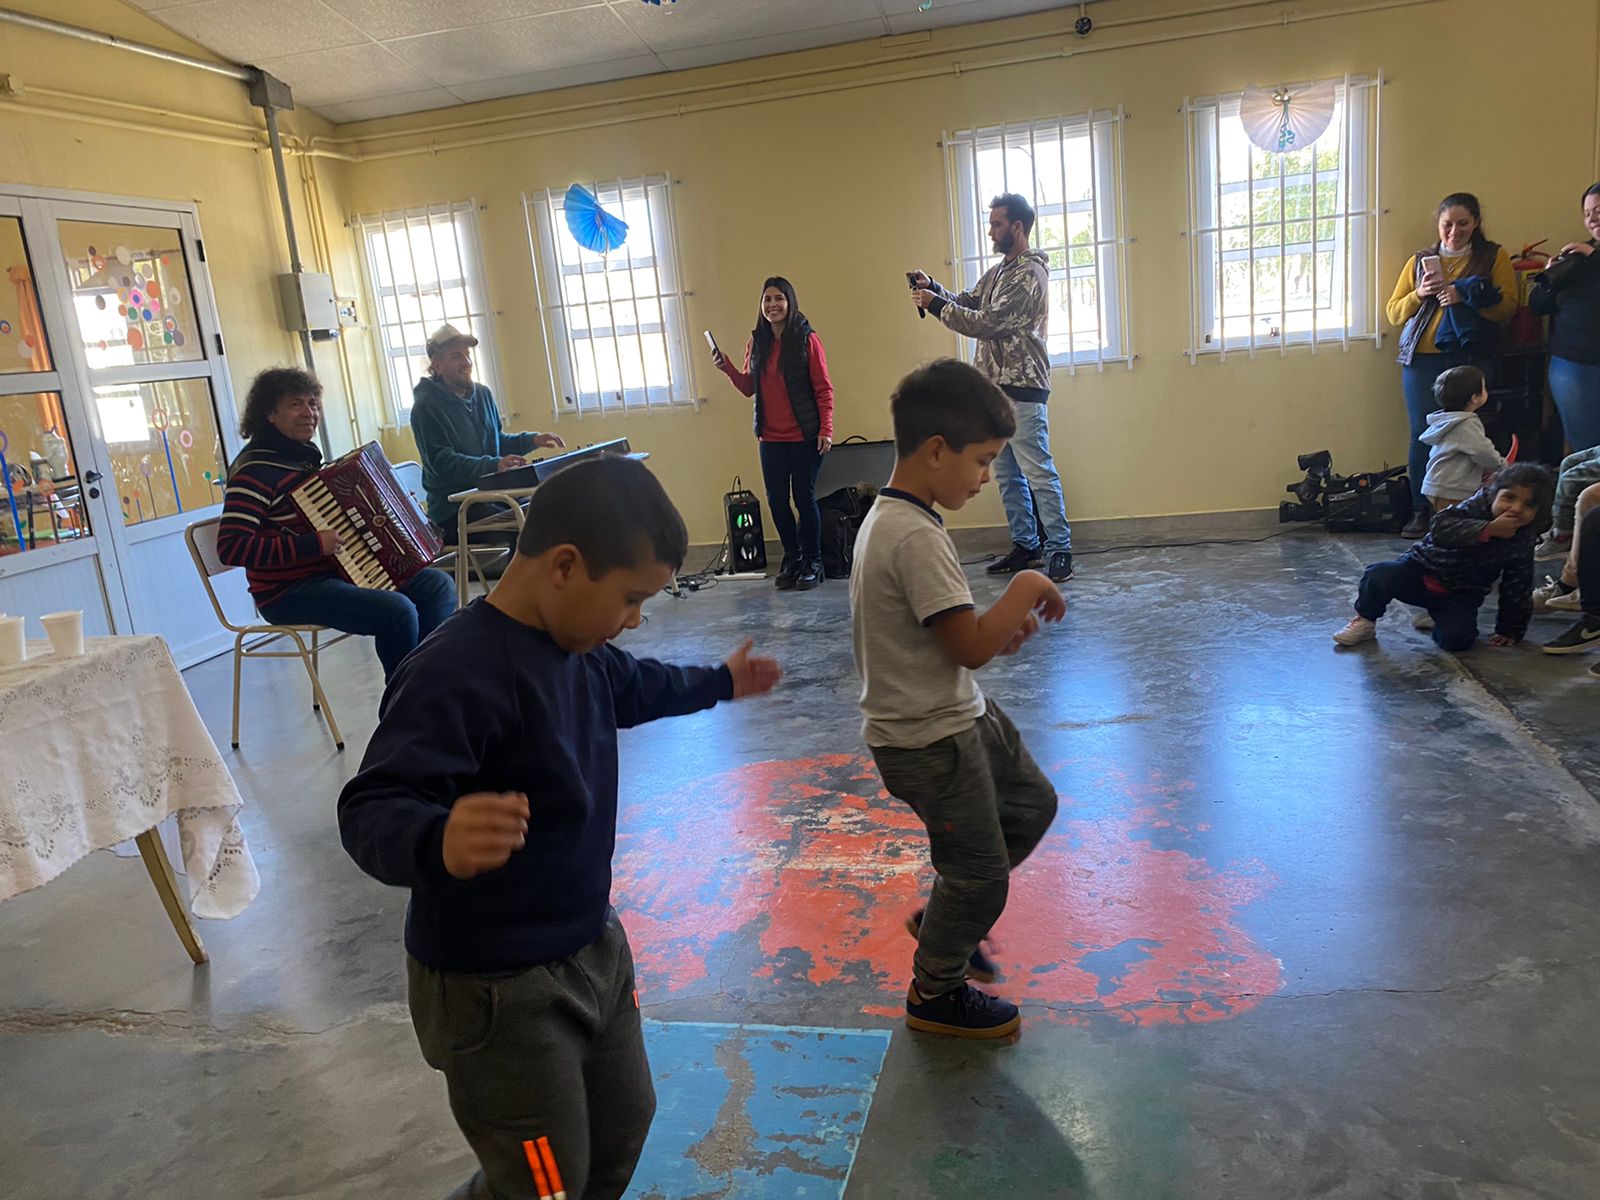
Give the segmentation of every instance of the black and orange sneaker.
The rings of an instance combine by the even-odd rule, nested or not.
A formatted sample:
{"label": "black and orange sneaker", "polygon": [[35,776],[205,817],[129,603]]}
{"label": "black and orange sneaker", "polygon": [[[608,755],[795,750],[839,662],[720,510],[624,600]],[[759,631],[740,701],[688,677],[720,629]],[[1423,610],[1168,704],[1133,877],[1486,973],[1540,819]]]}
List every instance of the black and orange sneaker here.
{"label": "black and orange sneaker", "polygon": [[[997,964],[983,951],[981,946],[974,950],[969,958],[965,973],[967,978],[985,982],[992,982],[997,978],[998,972]],[[920,936],[920,928],[924,910],[918,909],[906,919],[905,928],[914,938]]]}
{"label": "black and orange sneaker", "polygon": [[908,1028],[919,1031],[976,1039],[1003,1038],[1016,1033],[1020,1026],[1020,1013],[1015,1005],[965,984],[951,992],[932,998],[922,997],[914,983],[907,992],[906,1021]]}

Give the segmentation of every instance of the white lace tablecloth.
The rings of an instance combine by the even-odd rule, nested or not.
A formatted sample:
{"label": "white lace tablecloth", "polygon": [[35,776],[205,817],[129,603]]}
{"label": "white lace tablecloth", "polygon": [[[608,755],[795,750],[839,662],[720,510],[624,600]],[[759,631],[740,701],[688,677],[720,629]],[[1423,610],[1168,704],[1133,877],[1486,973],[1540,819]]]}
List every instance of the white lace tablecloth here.
{"label": "white lace tablecloth", "polygon": [[237,819],[243,801],[191,699],[165,641],[155,636],[89,638],[83,657],[57,660],[46,642],[30,642],[27,663],[0,667],[0,901],[49,881],[90,853],[136,837],[176,813],[183,861],[190,883],[192,913],[199,918],[230,918],[242,911],[259,892],[259,876]]}

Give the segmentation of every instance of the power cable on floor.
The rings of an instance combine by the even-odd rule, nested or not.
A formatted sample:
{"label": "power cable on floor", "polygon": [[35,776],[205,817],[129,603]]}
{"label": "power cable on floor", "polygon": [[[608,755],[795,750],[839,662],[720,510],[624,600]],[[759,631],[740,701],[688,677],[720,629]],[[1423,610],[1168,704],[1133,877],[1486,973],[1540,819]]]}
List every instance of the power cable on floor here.
{"label": "power cable on floor", "polygon": [[[1135,543],[1108,546],[1072,551],[1074,559],[1096,555],[1133,550],[1184,548],[1219,545],[1255,544],[1271,540],[1312,527],[1307,524],[1293,524],[1263,536],[1254,538],[1204,539],[1190,541]],[[997,553],[991,553],[961,562],[963,566],[983,565],[1005,557]]]}

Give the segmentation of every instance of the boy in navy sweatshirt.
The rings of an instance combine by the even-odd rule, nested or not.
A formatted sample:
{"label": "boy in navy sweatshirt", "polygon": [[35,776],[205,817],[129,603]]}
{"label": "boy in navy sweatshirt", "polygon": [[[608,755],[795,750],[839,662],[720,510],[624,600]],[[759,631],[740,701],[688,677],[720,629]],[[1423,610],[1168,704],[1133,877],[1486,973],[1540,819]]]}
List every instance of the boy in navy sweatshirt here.
{"label": "boy in navy sweatshirt", "polygon": [[425,1060],[446,1075],[451,1108],[481,1167],[454,1198],[621,1197],[630,1181],[655,1107],[627,938],[609,901],[617,803],[617,730],[770,691],[781,674],[775,661],[752,655],[749,641],[718,667],[676,667],[633,657],[608,643],[641,622],[640,606],[670,581],[687,551],[686,527],[661,486],[640,462],[606,457],[569,468],[534,492],[516,554],[493,592],[452,617],[394,674],[360,771],[342,791],[337,811],[343,844],[362,869],[383,882],[412,889],[405,930],[411,1013]]}
{"label": "boy in navy sweatshirt", "polygon": [[1489,484],[1468,499],[1435,515],[1427,534],[1397,560],[1370,565],[1363,575],[1355,604],[1355,616],[1332,637],[1339,646],[1353,646],[1376,638],[1376,623],[1393,600],[1422,608],[1427,615],[1416,620],[1417,628],[1431,628],[1433,640],[1445,651],[1467,651],[1478,637],[1477,613],[1492,586],[1500,584],[1495,633],[1488,639],[1491,646],[1506,647],[1523,640],[1532,612],[1533,549],[1536,536],[1549,525],[1555,479],[1547,467],[1532,463],[1518,463],[1502,468]]}

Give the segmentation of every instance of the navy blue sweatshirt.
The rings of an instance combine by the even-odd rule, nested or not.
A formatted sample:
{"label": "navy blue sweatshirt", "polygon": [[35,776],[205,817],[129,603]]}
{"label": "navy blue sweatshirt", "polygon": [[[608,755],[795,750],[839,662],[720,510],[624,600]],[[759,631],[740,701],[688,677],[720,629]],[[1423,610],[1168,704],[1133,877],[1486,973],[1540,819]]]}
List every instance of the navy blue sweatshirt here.
{"label": "navy blue sweatshirt", "polygon": [[[617,730],[659,718],[698,711],[733,697],[728,668],[677,667],[635,658],[610,645],[578,656],[564,651],[547,634],[517,621],[480,599],[445,623],[402,663],[385,691],[379,721],[357,774],[344,788],[337,805],[342,844],[363,870],[386,884],[412,888],[405,933],[406,948],[418,961],[438,970],[466,973],[515,971],[570,956],[600,936],[608,913],[617,806]],[[456,797],[479,791],[525,791],[531,808],[526,843],[502,868],[462,881],[447,874],[442,858],[443,827]]]}
{"label": "navy blue sweatshirt", "polygon": [[1445,509],[1433,518],[1429,532],[1401,557],[1416,560],[1451,592],[1469,595],[1481,601],[1499,579],[1499,596],[1496,632],[1515,640],[1523,639],[1531,619],[1535,539],[1541,530],[1530,524],[1507,539],[1488,538],[1485,530],[1493,518],[1492,500],[1486,488],[1464,501]]}

